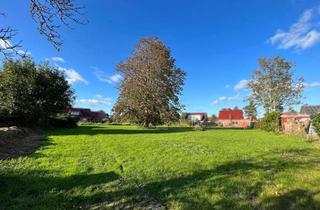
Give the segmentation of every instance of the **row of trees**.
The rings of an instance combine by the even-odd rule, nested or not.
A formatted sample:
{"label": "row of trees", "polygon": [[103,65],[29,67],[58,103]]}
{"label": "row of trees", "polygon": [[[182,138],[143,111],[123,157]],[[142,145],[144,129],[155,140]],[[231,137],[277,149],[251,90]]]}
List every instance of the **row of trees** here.
{"label": "row of trees", "polygon": [[[119,86],[120,94],[113,111],[116,120],[121,121],[128,121],[140,124],[146,126],[176,121],[179,117],[179,113],[183,107],[178,100],[181,94],[185,76],[185,72],[179,68],[175,66],[175,61],[170,54],[170,50],[156,37],[143,38],[138,44],[130,57],[119,64],[117,68],[123,76],[123,80]],[[248,105],[244,108],[246,116],[250,116],[257,118],[258,113],[256,109],[260,106],[263,107],[268,120],[277,118],[284,109],[289,108],[300,102],[304,88],[304,78],[295,79],[292,69],[293,64],[280,57],[274,57],[272,58],[263,58],[259,59],[259,69],[254,71],[252,78],[248,85],[251,93],[248,99]],[[266,122],[266,126],[271,123]]]}
{"label": "row of trees", "polygon": [[[154,125],[174,122],[178,120],[183,107],[179,100],[183,87],[186,73],[175,65],[175,60],[171,55],[170,49],[157,37],[142,38],[135,47],[130,57],[119,63],[117,69],[121,74],[123,79],[119,87],[120,94],[113,109],[113,115],[116,120],[135,123],[148,127]],[[0,116],[10,116],[23,123],[41,123],[46,122],[48,118],[62,112],[66,107],[71,105],[74,99],[74,94],[61,71],[45,63],[36,65],[29,57],[20,61],[8,60],[4,62],[3,68],[0,72]],[[300,102],[304,86],[303,77],[295,81],[291,69],[293,64],[280,57],[259,59],[260,68],[254,72],[253,76],[248,85],[251,94],[248,100],[249,104],[244,109],[247,116],[257,117],[257,106],[262,106],[266,114],[273,113],[280,113],[284,109],[292,106]]]}
{"label": "row of trees", "polygon": [[62,72],[57,69],[50,66],[46,63],[41,64],[37,64],[29,58],[21,60],[8,60],[4,62],[2,70],[0,72],[0,121],[11,121],[18,124],[33,126],[40,125],[42,126],[47,124],[50,117],[56,116],[58,113],[62,113],[66,107],[71,105],[74,99],[74,93],[65,78]]}

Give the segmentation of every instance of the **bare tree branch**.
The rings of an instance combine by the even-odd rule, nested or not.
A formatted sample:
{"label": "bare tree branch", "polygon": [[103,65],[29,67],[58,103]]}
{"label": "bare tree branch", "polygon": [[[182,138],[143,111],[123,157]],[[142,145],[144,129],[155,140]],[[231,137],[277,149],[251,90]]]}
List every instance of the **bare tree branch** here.
{"label": "bare tree branch", "polygon": [[72,23],[80,24],[84,24],[87,22],[79,19],[78,16],[83,14],[84,7],[76,5],[73,0],[31,0],[30,12],[32,17],[38,25],[38,29],[40,33],[46,37],[48,41],[52,43],[54,47],[58,50],[60,50],[60,48],[63,43],[63,41],[59,32],[59,28],[63,25],[70,28]]}
{"label": "bare tree branch", "polygon": [[[82,6],[78,6],[75,2],[75,0],[30,0],[30,13],[34,21],[37,23],[39,32],[42,35],[46,37],[49,42],[59,51],[63,42],[59,30],[61,26],[71,28],[72,24],[83,24],[87,23],[87,20],[81,20],[78,16],[83,15],[84,7]],[[13,38],[17,35],[17,31],[9,26],[2,26],[0,29],[0,53],[6,58],[16,55],[24,57],[28,56],[28,52],[21,50],[21,41],[13,45]],[[0,12],[0,16],[5,16],[5,13]]]}

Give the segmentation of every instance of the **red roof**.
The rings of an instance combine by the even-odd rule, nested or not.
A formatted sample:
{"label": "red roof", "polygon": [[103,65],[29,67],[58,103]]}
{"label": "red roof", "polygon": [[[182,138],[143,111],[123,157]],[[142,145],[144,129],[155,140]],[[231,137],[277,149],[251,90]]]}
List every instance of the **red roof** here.
{"label": "red roof", "polygon": [[234,110],[230,109],[224,109],[219,112],[219,120],[240,120],[244,119],[244,115],[243,111],[239,109],[238,111],[238,109]]}

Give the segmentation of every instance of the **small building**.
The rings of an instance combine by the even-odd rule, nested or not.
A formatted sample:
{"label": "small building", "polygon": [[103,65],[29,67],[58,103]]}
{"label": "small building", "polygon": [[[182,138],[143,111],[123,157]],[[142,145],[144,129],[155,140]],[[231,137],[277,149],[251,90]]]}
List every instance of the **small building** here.
{"label": "small building", "polygon": [[318,136],[315,132],[313,126],[311,122],[311,116],[320,112],[320,105],[303,105],[301,108],[299,113],[297,112],[286,112],[282,113],[281,118],[281,124],[283,132],[290,134],[297,135],[306,135],[311,138],[318,138]]}
{"label": "small building", "polygon": [[184,113],[185,118],[192,122],[202,122],[200,123],[206,122],[208,118],[207,113],[203,112],[194,112],[190,113]]}
{"label": "small building", "polygon": [[254,120],[252,119],[254,118],[244,119],[244,114],[243,110],[239,109],[222,109],[221,111],[220,109],[218,120],[218,126],[225,127],[230,127],[245,128],[249,128],[253,127]]}
{"label": "small building", "polygon": [[90,109],[84,108],[78,108],[68,107],[66,111],[67,114],[72,117],[76,117],[80,119],[80,121],[87,122],[101,122],[106,121],[104,120],[109,117],[108,116],[104,111],[91,111]]}

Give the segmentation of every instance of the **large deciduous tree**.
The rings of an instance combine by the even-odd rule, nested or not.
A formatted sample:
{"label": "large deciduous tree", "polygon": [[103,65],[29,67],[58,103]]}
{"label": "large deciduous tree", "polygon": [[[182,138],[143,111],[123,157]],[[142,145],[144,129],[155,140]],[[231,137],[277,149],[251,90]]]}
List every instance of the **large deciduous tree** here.
{"label": "large deciduous tree", "polygon": [[185,73],[182,69],[176,67],[175,60],[171,55],[170,49],[166,47],[160,39],[156,37],[149,37],[145,38],[142,38],[135,47],[131,56],[127,59],[123,61],[117,66],[117,70],[122,73],[123,79],[119,87],[120,93],[115,106],[113,109],[114,115],[117,120],[124,120],[139,124],[148,127],[148,126],[172,122],[179,119],[179,111],[181,110],[182,106],[179,101],[179,96],[181,95],[184,83]]}
{"label": "large deciduous tree", "polygon": [[21,61],[14,61],[10,60],[5,62],[1,71],[0,69],[0,115],[9,116],[14,119],[17,123],[30,125],[31,123],[35,125],[39,123],[45,123],[48,119],[48,118],[64,111],[67,106],[70,106],[74,99],[74,94],[64,76],[62,72],[45,64],[37,65],[29,58]]}
{"label": "large deciduous tree", "polygon": [[249,83],[248,86],[251,92],[249,99],[254,101],[255,103],[264,107],[265,113],[276,112],[281,112],[285,108],[300,103],[300,102],[304,88],[304,80],[305,79],[301,78],[295,81],[293,71],[291,70],[293,63],[289,62],[284,59],[280,57],[275,57],[271,58],[263,58],[259,59],[259,63],[260,67],[258,70],[254,71],[252,79]]}

